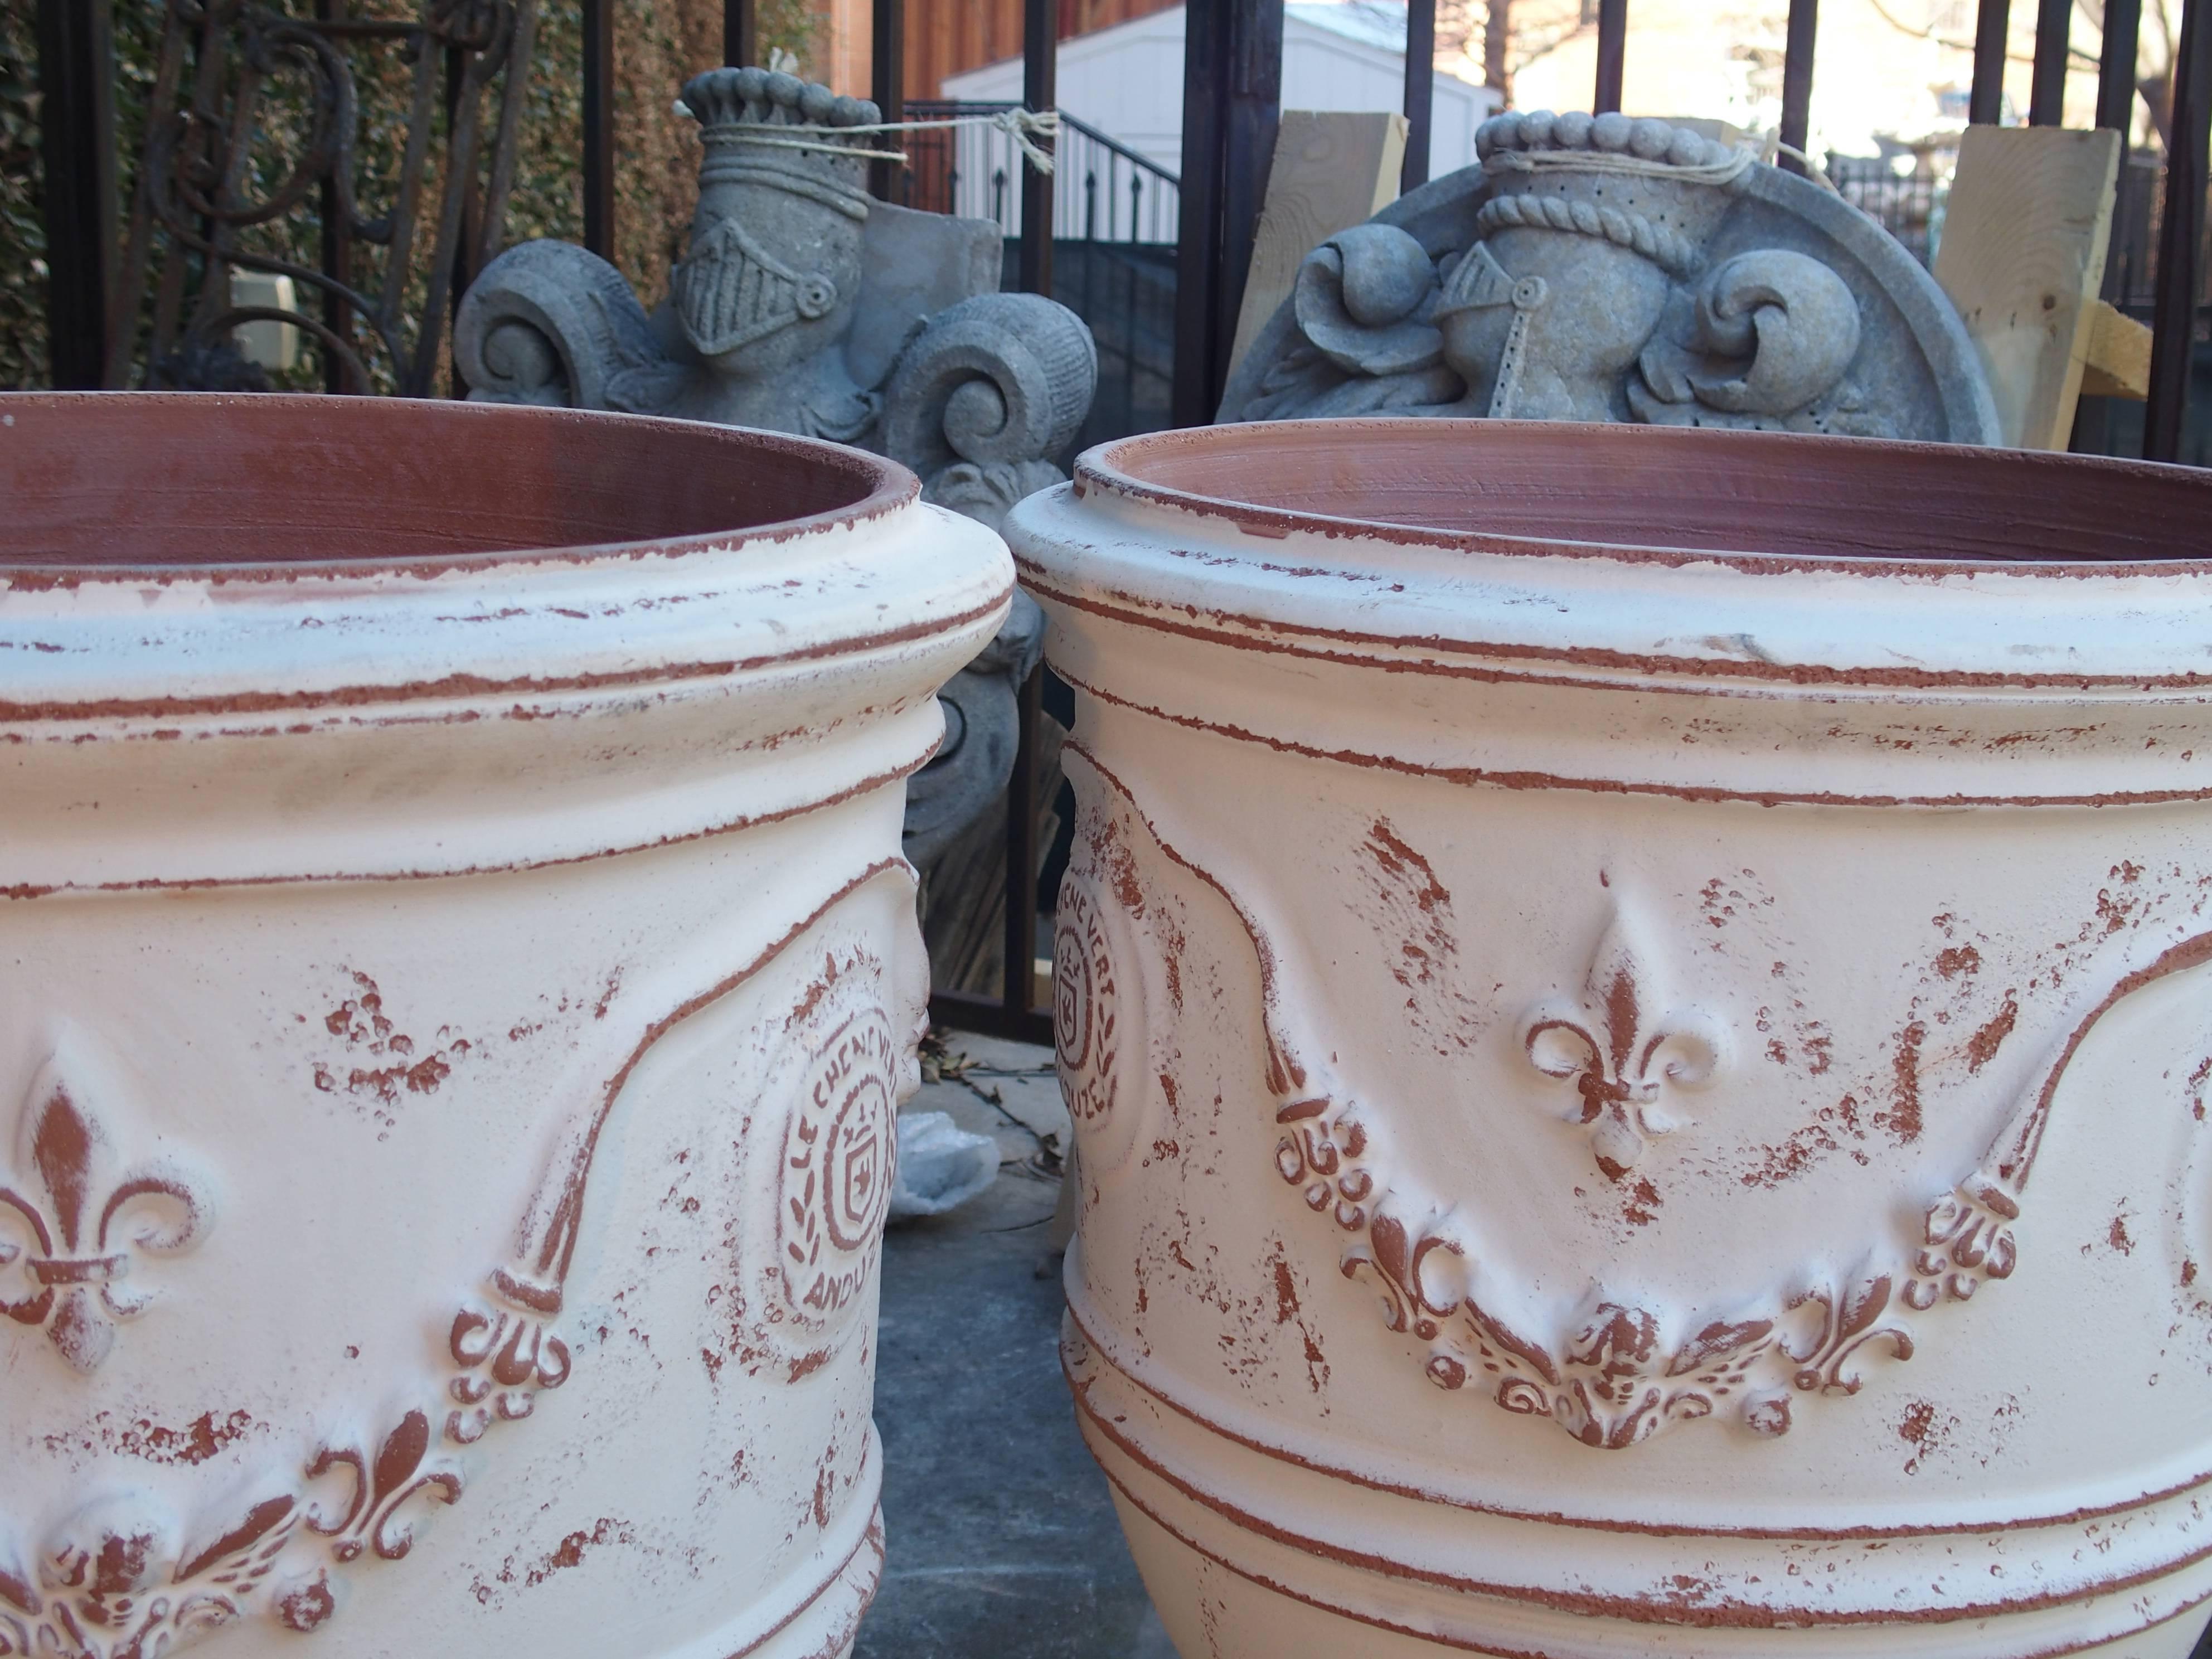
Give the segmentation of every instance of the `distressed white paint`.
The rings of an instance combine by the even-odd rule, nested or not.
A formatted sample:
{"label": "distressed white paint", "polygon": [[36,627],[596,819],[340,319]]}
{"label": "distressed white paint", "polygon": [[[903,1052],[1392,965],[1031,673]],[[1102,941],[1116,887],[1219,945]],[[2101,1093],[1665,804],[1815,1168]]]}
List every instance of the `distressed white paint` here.
{"label": "distressed white paint", "polygon": [[[2186,1655],[2212,1590],[2211,1537],[2212,1026],[2212,724],[2201,680],[2212,605],[2206,565],[2002,565],[1991,555],[2089,544],[2138,559],[2204,554],[2200,480],[2066,460],[1753,435],[1503,423],[1304,422],[1169,434],[1104,448],[1009,520],[1018,565],[1050,617],[1048,660],[1075,686],[1076,846],[1060,909],[1057,1014],[1082,1187],[1065,1352],[1079,1410],[1164,1620],[1188,1659],[1480,1651],[1608,1659]],[[1198,494],[1134,487],[1116,463]]]}
{"label": "distressed white paint", "polygon": [[[501,1653],[805,1659],[845,1651],[880,1570],[880,1449],[870,1422],[878,1249],[895,1101],[912,1086],[927,974],[900,839],[903,780],[939,739],[937,691],[1004,618],[1011,570],[994,533],[913,499],[910,474],[866,461],[887,483],[878,509],[684,545],[530,550],[412,569],[354,563],[60,570],[16,520],[0,548],[0,1295],[21,1322],[0,1323],[0,1654],[275,1656]],[[629,417],[386,404],[456,440],[446,474],[344,435],[366,400],[298,400],[285,416],[368,463],[352,476],[301,476],[297,496],[374,524],[404,491],[500,489],[461,441],[483,429],[607,434]],[[119,467],[112,441],[84,445],[84,512],[120,511],[103,551],[127,558],[177,453],[154,442]],[[684,467],[791,465],[785,441],[665,423],[666,467],[636,473],[637,501],[679,487]],[[28,435],[100,418],[89,398],[1,398],[0,480]],[[240,445],[216,398],[194,402],[192,438],[217,472]],[[561,511],[558,483],[507,497],[515,514]],[[224,557],[264,556],[270,535],[245,522]]]}

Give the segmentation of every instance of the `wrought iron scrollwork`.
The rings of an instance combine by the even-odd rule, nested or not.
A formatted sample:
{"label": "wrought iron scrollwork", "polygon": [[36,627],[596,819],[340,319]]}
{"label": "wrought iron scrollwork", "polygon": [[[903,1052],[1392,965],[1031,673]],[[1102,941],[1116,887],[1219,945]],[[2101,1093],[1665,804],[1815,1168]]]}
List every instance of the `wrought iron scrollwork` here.
{"label": "wrought iron scrollwork", "polygon": [[[378,359],[390,388],[416,397],[431,392],[452,292],[499,252],[535,33],[538,0],[426,0],[416,21],[336,16],[295,17],[261,0],[170,0],[148,112],[145,146],[110,322],[106,384],[128,384],[156,243],[167,245],[155,287],[146,380],[152,384],[227,389],[266,384],[231,343],[235,326],[258,319],[290,325],[313,337],[336,368],[333,384],[352,392],[376,389]],[[349,46],[393,46],[412,68],[398,179],[385,212],[366,215],[357,198],[361,106]],[[356,286],[349,258],[325,259],[325,270],[248,246],[245,233],[291,217],[313,205],[325,222],[325,248],[369,243],[384,250],[379,281]],[[268,155],[270,89],[286,76],[301,79],[307,94],[298,149],[272,185],[255,189],[253,161]],[[323,313],[232,301],[230,272],[236,268],[290,277],[299,291],[325,295]],[[409,316],[434,131],[442,110],[447,123],[432,238],[416,314]],[[505,76],[488,140],[485,95]]]}

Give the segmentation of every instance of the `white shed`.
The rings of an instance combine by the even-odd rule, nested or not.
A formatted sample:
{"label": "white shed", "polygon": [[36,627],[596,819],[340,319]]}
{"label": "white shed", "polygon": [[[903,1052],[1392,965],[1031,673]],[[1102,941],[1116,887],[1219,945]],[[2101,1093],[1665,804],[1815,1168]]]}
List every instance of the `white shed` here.
{"label": "white shed", "polygon": [[[1180,174],[1185,9],[1177,6],[1137,20],[1064,40],[1057,51],[1058,103],[1066,112],[1141,155],[1168,173]],[[1288,0],[1285,9],[1282,108],[1322,111],[1393,111],[1401,108],[1407,9],[1402,0]],[[1436,177],[1473,162],[1474,129],[1500,102],[1497,91],[1448,72],[1439,66],[1434,85],[1430,176]],[[942,96],[964,101],[1019,101],[1023,88],[1023,62],[1015,58],[945,79]]]}

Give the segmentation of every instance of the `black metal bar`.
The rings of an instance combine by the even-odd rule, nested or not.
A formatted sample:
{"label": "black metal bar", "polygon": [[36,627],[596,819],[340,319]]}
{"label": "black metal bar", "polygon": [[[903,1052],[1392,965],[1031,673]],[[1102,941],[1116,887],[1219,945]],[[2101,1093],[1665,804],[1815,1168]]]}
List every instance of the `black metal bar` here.
{"label": "black metal bar", "polygon": [[[2135,106],[2142,0],[2106,0],[2095,125],[2118,132],[2121,143],[2112,217],[2112,238],[2117,244],[2124,228],[2130,223],[2130,198],[2136,186],[2130,159]],[[2108,252],[2102,295],[2109,301],[2119,296],[2127,264],[2116,248]]]}
{"label": "black metal bar", "polygon": [[[886,124],[904,120],[905,0],[873,0],[872,13],[872,96]],[[878,161],[871,165],[871,192],[880,200],[897,201],[902,194],[904,171],[896,161]]]}
{"label": "black metal bar", "polygon": [[[339,283],[350,284],[352,257],[352,227],[347,217],[343,194],[335,174],[322,179],[318,198],[320,240],[319,266],[324,275]],[[326,289],[322,299],[323,321],[335,336],[351,340],[353,307],[342,294]],[[338,354],[326,348],[322,350],[325,390],[333,394],[345,391],[348,382],[346,365]],[[343,21],[346,0],[316,0],[317,20],[326,23]]]}
{"label": "black metal bar", "polygon": [[2136,65],[2142,0],[2106,0],[2095,125],[2117,131],[2121,135],[2123,155],[2121,173],[2124,179],[2136,89]]}
{"label": "black metal bar", "polygon": [[106,369],[108,293],[113,273],[117,198],[112,100],[113,51],[110,0],[38,0],[37,28],[48,291],[48,315],[51,383],[58,389],[98,389]]}
{"label": "black metal bar", "polygon": [[1240,309],[1272,166],[1279,129],[1285,0],[1231,0],[1226,62],[1228,73],[1222,155],[1222,249],[1210,374],[1211,401],[1217,405],[1226,380]]}
{"label": "black metal bar", "polygon": [[2160,227],[2153,313],[2154,340],[2144,428],[2143,459],[2171,462],[2179,459],[2192,363],[2208,183],[2208,145],[2212,140],[2212,0],[2185,0],[2174,64],[2166,189]]}
{"label": "black metal bar", "polygon": [[[2136,82],[2136,61],[2142,0],[2106,0],[2094,126],[2118,131],[2121,143],[2108,251],[2100,291],[2107,301],[2119,299],[2129,274],[2124,228],[2131,223],[2130,199],[2135,187],[2130,155]],[[2112,448],[2111,408],[2107,398],[2085,395],[2079,402],[2069,447],[2076,453],[2109,453]]]}
{"label": "black metal bar", "polygon": [[723,56],[725,66],[749,66],[761,64],[756,0],[724,0],[724,33]]}
{"label": "black metal bar", "polygon": [[2075,0],[2039,0],[2028,118],[2030,125],[2063,125],[2064,94],[2069,64],[2070,22]]}
{"label": "black metal bar", "polygon": [[[472,143],[465,155],[461,137],[465,126],[464,102],[472,106],[466,112],[467,130],[473,131],[477,94],[469,82],[475,53],[468,49],[447,47],[445,57],[447,166],[467,165],[460,234],[453,247],[449,295],[450,322],[457,320],[462,300],[475,275],[474,254],[482,238],[482,204]],[[456,370],[450,376],[450,396],[465,398],[470,389]],[[438,327],[441,320],[434,317],[425,318],[425,329]]]}
{"label": "black metal bar", "polygon": [[1408,192],[1428,181],[1433,118],[1436,0],[1408,0],[1404,71],[1403,112],[1407,121],[1406,144],[1401,179],[1401,193]]}
{"label": "black metal bar", "polygon": [[584,243],[588,251],[611,260],[614,258],[615,220],[615,142],[613,121],[613,14],[616,0],[581,0]]}
{"label": "black metal bar", "polygon": [[1970,123],[1978,125],[2001,124],[2008,33],[2009,0],[1979,0],[1968,114]]}
{"label": "black metal bar", "polygon": [[1222,256],[1223,142],[1226,126],[1228,24],[1233,0],[1187,0],[1176,305],[1175,361],[1170,416],[1176,427],[1200,426],[1210,422],[1218,400],[1212,378],[1216,304]]}
{"label": "black metal bar", "polygon": [[1027,1012],[1034,1005],[1034,967],[1039,871],[1036,835],[1036,733],[1042,720],[1042,667],[1031,672],[1019,695],[1017,750],[1008,786],[1006,835],[1005,938],[1002,1005],[1010,1020]]}
{"label": "black metal bar", "polygon": [[[1779,143],[1802,154],[1806,149],[1809,130],[1809,108],[1814,77],[1817,25],[1817,0],[1790,0],[1787,22],[1779,135]],[[1796,158],[1784,154],[1780,164],[1801,173],[1807,170]]]}
{"label": "black metal bar", "polygon": [[[1019,253],[1019,282],[1023,291],[1048,295],[1052,293],[1054,220],[1054,176],[1038,169],[1024,153],[1022,173],[1022,225]],[[1038,113],[1054,108],[1056,103],[1057,0],[1024,0],[1024,105]]]}
{"label": "black metal bar", "polygon": [[1593,97],[1593,113],[1620,111],[1622,104],[1628,0],[1599,0],[1595,84]]}

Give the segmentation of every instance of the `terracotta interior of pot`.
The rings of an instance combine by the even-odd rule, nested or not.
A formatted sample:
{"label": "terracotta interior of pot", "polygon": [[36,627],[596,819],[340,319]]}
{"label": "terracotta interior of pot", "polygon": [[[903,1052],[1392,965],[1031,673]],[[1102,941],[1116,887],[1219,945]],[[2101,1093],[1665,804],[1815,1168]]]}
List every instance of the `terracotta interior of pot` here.
{"label": "terracotta interior of pot", "polygon": [[1526,422],[1408,419],[1350,423],[1295,422],[1152,434],[1106,447],[1101,470],[1159,491],[1210,498],[1251,529],[1276,530],[1306,514],[1462,533],[1638,547],[1887,560],[2127,562],[2212,557],[2212,471],[2019,452],[1727,431]]}
{"label": "terracotta interior of pot", "polygon": [[664,541],[745,530],[896,500],[909,485],[891,464],[765,434],[700,425],[394,398],[93,394],[0,398],[0,568],[425,561],[471,555]]}

